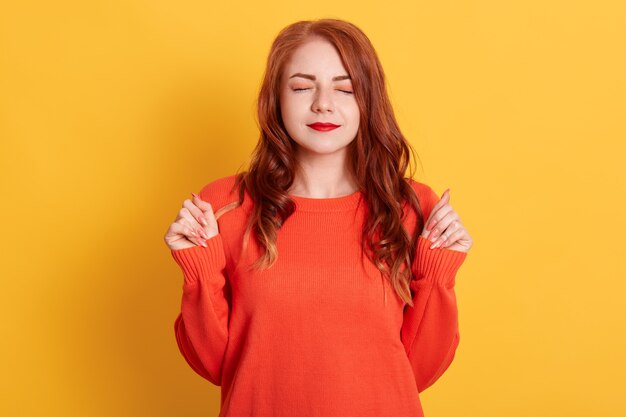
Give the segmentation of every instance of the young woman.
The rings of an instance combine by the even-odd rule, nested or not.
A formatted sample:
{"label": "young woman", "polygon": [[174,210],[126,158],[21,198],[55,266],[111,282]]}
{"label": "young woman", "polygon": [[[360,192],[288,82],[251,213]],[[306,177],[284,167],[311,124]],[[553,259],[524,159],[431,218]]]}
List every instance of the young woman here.
{"label": "young woman", "polygon": [[181,312],[174,324],[178,347],[191,368],[212,383],[221,386],[221,417],[236,416],[415,417],[424,416],[418,394],[434,383],[451,364],[459,341],[458,314],[454,288],[455,276],[473,242],[450,203],[449,191],[440,200],[431,187],[405,176],[411,148],[398,128],[385,87],[385,77],[377,55],[366,35],[352,23],[334,19],[297,22],[283,29],[272,44],[258,101],[258,115],[261,134],[248,171],[214,180],[185,202],[164,238],[184,276]]}

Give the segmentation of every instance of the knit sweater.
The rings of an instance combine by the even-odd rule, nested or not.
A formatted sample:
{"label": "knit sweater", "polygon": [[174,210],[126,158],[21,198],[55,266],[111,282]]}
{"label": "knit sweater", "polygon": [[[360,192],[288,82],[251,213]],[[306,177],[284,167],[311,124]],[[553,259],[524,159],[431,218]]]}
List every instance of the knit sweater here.
{"label": "knit sweater", "polygon": [[[459,341],[458,314],[454,285],[456,273],[467,253],[444,248],[429,249],[431,242],[420,235],[412,268],[416,275],[410,284],[414,307],[409,306],[398,296],[390,283],[366,256],[361,256],[361,229],[367,209],[362,191],[345,196],[319,199],[290,195],[297,209],[284,223],[277,233],[277,261],[270,269],[254,270],[250,266],[263,252],[251,236],[246,253],[242,253],[242,240],[252,203],[246,191],[243,205],[225,213],[218,219],[219,233],[206,241],[207,247],[199,246],[170,251],[183,274],[181,311],[174,324],[178,348],[189,365],[196,373],[221,388],[221,417],[424,417],[419,394],[434,383],[451,364]],[[214,212],[237,199],[237,192],[229,192],[236,177],[232,175],[215,180],[201,188],[200,197],[211,204]],[[420,201],[425,222],[439,197],[428,185],[409,179]],[[409,210],[403,224],[411,234],[417,223],[414,211]]]}

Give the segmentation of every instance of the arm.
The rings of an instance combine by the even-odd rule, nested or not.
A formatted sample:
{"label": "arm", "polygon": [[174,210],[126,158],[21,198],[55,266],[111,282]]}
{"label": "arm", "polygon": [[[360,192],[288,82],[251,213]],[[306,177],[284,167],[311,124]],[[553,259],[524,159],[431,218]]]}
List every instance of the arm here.
{"label": "arm", "polygon": [[[403,315],[403,322],[401,330],[401,339],[413,370],[418,391],[421,392],[433,384],[447,369],[453,360],[459,340],[458,312],[454,287],[456,274],[468,253],[444,248],[430,249],[431,241],[420,235],[418,238],[416,252],[412,267],[415,277],[410,284],[413,306],[406,306]],[[428,219],[439,197],[429,186],[416,184],[416,190],[423,209],[424,219]]]}
{"label": "arm", "polygon": [[226,263],[221,234],[217,234],[206,241],[207,247],[198,246],[177,250],[171,250],[171,254],[182,270],[184,277],[181,311],[174,324],[177,343],[180,351],[190,366],[195,372],[216,385],[221,385],[222,364],[228,338],[229,302],[225,292],[226,278],[224,270]]}
{"label": "arm", "polygon": [[465,258],[467,253],[439,248],[429,249],[431,242],[421,236],[418,239],[417,257],[414,270],[417,278],[410,283],[414,306],[405,306],[401,337],[415,376],[418,392],[423,391],[430,386],[442,375],[452,362],[459,341],[458,314],[454,285],[455,274]]}

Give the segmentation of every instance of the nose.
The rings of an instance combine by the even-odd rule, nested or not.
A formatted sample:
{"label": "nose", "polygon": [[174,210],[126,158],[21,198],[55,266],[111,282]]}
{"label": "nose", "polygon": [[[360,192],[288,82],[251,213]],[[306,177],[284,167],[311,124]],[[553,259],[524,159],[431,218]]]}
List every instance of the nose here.
{"label": "nose", "polygon": [[314,100],[312,104],[312,110],[315,112],[326,112],[330,111],[330,112],[334,111],[334,105],[331,92],[327,89],[322,88],[318,89]]}

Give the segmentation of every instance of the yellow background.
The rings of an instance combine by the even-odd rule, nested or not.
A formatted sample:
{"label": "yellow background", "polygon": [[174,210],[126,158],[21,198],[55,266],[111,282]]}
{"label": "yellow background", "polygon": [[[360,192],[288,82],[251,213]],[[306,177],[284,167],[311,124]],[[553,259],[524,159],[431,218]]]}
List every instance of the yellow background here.
{"label": "yellow background", "polygon": [[218,416],[219,389],[192,372],[178,351],[172,327],[180,306],[182,275],[161,239],[185,198],[215,178],[232,174],[246,161],[258,137],[254,104],[270,44],[280,29],[296,20],[335,16],[355,22],[370,37],[382,60],[399,123],[422,160],[416,176],[440,193],[450,186],[452,204],[476,242],[456,279],[462,339],[454,362],[441,379],[421,395],[427,416],[623,416],[626,339],[624,242],[625,236],[626,7],[623,1],[492,0],[451,2],[273,1],[241,3],[189,1],[91,1],[4,1],[0,11],[0,150],[2,287],[0,298],[2,331],[0,416]]}

